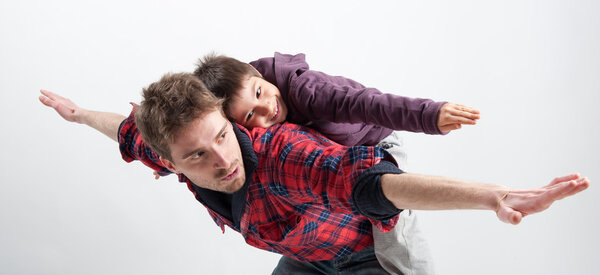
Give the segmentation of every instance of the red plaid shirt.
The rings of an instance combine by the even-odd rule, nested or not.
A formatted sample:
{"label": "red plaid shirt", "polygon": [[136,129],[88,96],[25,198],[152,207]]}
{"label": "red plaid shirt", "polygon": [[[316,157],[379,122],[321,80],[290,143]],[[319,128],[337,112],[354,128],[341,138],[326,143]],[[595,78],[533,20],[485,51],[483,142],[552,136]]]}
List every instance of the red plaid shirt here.
{"label": "red plaid shirt", "polygon": [[[204,202],[211,196],[201,195],[203,191],[183,175],[179,175],[179,180],[186,183],[197,199],[206,206],[209,213],[222,231],[226,225],[242,234],[247,243],[258,248],[275,252],[304,261],[321,261],[343,256],[363,249],[373,244],[371,223],[383,231],[390,231],[397,223],[397,217],[384,221],[371,220],[359,214],[352,200],[351,194],[353,185],[362,172],[378,163],[386,155],[382,149],[375,147],[346,147],[336,144],[313,130],[289,123],[284,123],[267,129],[255,128],[251,132],[240,126],[234,128],[241,147],[245,166],[251,175],[247,174],[242,196],[233,196],[234,206],[239,199],[239,215],[235,214],[235,207],[231,216],[219,214],[217,210]],[[157,155],[143,142],[135,124],[133,112],[119,128],[119,143],[123,159],[128,162],[138,160],[163,175],[169,173],[159,160]]]}

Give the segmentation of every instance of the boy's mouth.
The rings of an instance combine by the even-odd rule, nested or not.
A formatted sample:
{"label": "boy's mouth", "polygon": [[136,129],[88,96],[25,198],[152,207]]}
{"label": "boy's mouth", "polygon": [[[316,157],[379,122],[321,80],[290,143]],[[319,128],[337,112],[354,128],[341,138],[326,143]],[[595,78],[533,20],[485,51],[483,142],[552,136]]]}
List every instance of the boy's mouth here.
{"label": "boy's mouth", "polygon": [[275,114],[272,116],[271,121],[275,121],[279,114],[279,104],[277,100],[276,101],[275,110]]}

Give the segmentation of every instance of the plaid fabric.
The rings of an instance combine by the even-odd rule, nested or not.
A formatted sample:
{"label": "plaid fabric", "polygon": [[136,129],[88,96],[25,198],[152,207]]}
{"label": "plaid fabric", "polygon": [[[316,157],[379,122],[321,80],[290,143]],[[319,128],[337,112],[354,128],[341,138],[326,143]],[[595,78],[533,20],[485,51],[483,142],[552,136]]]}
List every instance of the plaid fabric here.
{"label": "plaid fabric", "polygon": [[[239,228],[230,220],[207,208],[214,221],[224,230],[225,225],[241,233],[248,244],[258,248],[275,252],[303,261],[321,261],[343,256],[363,249],[373,244],[371,223],[385,232],[391,230],[397,222],[397,217],[383,222],[369,219],[359,214],[351,198],[352,187],[360,173],[378,163],[385,155],[383,149],[376,147],[346,147],[336,144],[312,130],[293,124],[286,123],[265,129],[255,128],[250,132],[238,125],[240,130],[248,136],[252,148],[242,148],[242,154],[256,154],[258,166],[252,175],[246,180],[247,191]],[[165,169],[160,162],[157,155],[144,144],[136,127],[132,114],[122,123],[119,133],[119,142],[123,159],[129,162],[136,159],[157,171],[164,173]],[[184,175],[179,175],[180,181],[187,183],[189,189],[196,195],[192,184]]]}

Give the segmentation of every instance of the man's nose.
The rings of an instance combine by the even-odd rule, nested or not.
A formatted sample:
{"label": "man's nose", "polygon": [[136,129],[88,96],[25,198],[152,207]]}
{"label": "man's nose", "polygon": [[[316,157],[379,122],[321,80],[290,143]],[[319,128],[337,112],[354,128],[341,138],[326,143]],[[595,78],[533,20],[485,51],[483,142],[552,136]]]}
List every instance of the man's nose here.
{"label": "man's nose", "polygon": [[230,168],[231,164],[231,163],[228,159],[228,158],[227,154],[219,150],[215,150],[214,157],[215,155],[214,163],[214,167],[218,169],[226,169]]}

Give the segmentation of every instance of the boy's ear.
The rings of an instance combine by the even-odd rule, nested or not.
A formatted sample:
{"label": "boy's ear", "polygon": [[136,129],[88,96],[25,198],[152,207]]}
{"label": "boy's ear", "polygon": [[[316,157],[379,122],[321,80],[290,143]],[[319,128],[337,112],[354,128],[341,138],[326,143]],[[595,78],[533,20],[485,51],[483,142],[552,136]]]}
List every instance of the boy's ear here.
{"label": "boy's ear", "polygon": [[181,173],[172,162],[168,160],[161,157],[159,157],[160,160],[165,167],[169,170],[174,173],[179,174]]}
{"label": "boy's ear", "polygon": [[257,70],[256,69],[256,68],[249,64],[248,65],[262,78],[263,78],[262,74]]}

